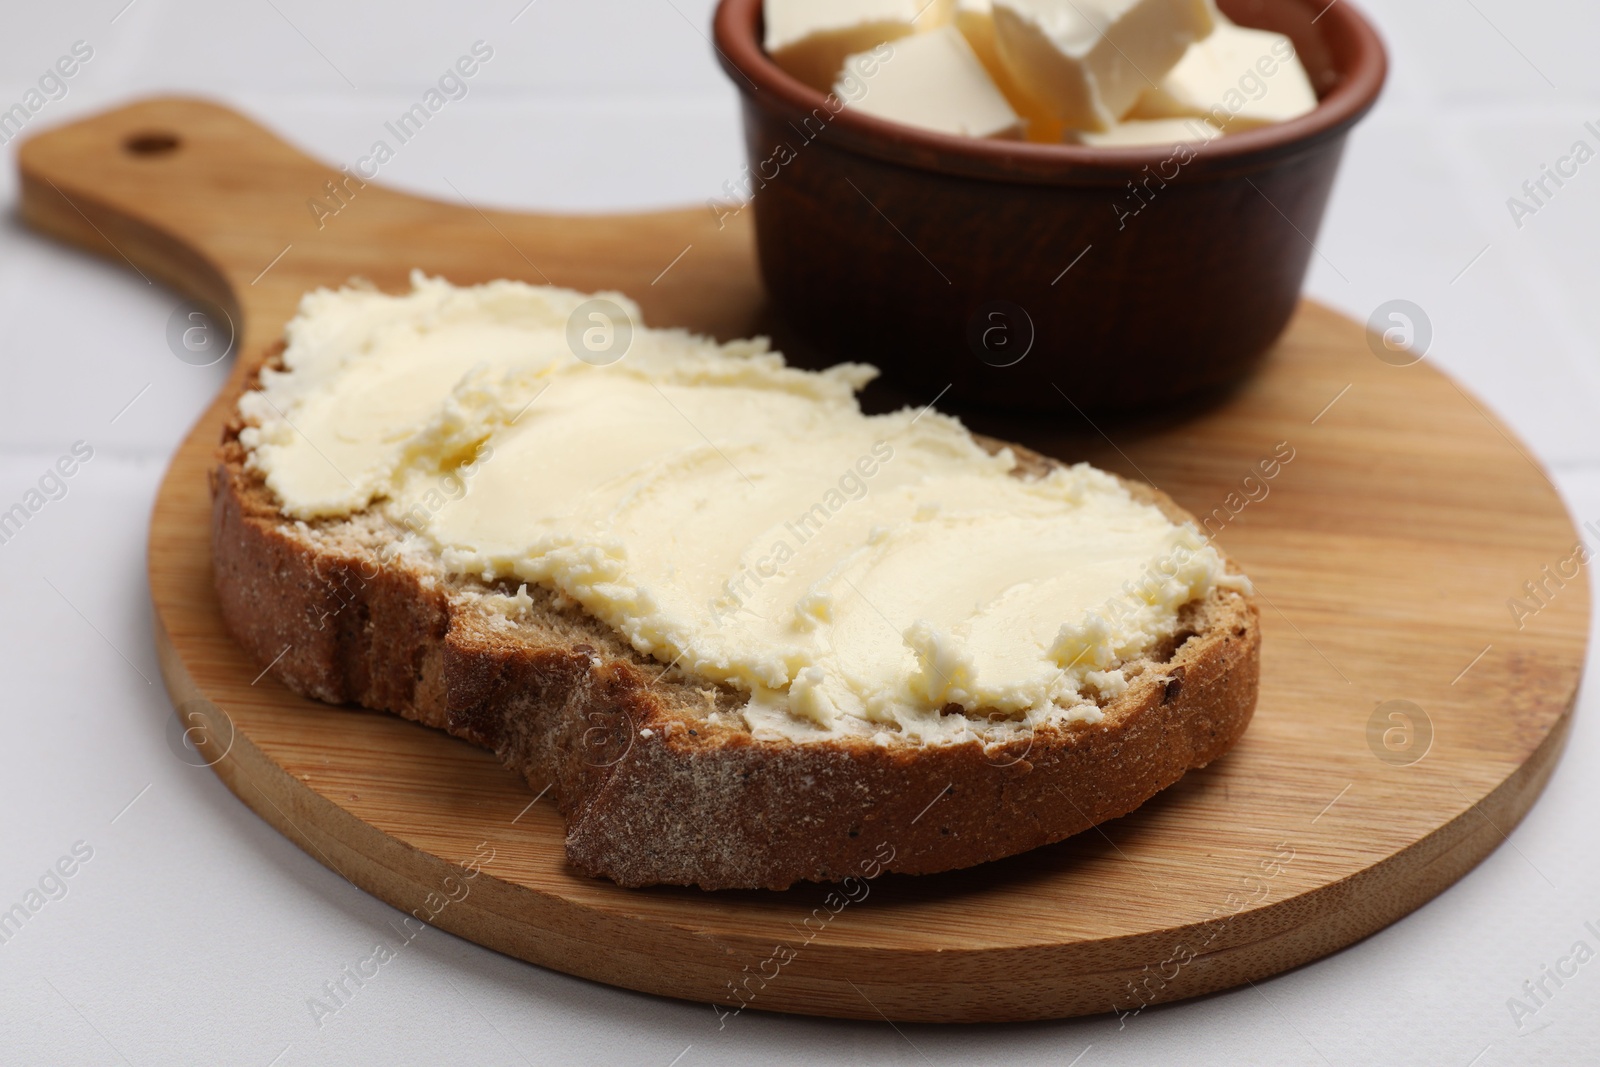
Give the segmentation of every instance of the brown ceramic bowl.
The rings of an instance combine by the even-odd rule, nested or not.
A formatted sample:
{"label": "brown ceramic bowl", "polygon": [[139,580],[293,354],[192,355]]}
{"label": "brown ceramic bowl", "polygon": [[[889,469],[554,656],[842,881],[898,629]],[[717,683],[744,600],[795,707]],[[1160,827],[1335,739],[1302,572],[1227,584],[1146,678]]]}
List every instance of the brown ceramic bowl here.
{"label": "brown ceramic bowl", "polygon": [[1385,49],[1371,25],[1345,0],[1218,0],[1222,11],[1243,25],[1279,31],[1292,38],[1320,96],[1318,109],[1297,120],[1239,133],[1177,154],[1172,147],[1112,149],[962,138],[889,123],[854,111],[787,75],[762,50],[762,0],[721,0],[714,22],[715,42],[725,68],[741,91],[760,264],[768,290],[788,328],[833,355],[876,363],[894,384],[929,398],[950,385],[943,406],[1061,410],[1064,397],[1087,411],[1138,411],[1164,407],[1223,387],[1247,374],[1281,333],[1295,308],[1348,130],[1372,107],[1386,77]]}

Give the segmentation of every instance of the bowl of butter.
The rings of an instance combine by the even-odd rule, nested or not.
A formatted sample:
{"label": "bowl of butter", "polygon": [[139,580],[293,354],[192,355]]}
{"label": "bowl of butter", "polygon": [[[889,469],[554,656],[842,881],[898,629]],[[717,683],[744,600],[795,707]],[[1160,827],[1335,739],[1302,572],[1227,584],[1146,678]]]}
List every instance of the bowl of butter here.
{"label": "bowl of butter", "polygon": [[742,96],[748,163],[709,205],[720,227],[751,211],[762,275],[776,312],[796,335],[833,355],[873,363],[904,393],[942,394],[944,407],[1130,414],[1200,403],[1224,393],[1263,359],[1294,313],[1348,132],[1374,104],[1386,77],[1387,57],[1376,30],[1347,0],[882,0],[721,0],[713,25],[718,56]]}

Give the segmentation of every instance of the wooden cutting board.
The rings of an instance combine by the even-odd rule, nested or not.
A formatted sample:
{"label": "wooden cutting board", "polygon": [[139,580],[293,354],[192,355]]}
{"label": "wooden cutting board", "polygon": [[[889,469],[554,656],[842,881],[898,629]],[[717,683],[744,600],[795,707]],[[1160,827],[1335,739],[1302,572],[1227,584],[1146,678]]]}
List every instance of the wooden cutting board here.
{"label": "wooden cutting board", "polygon": [[[1443,890],[1499,845],[1542,790],[1566,738],[1586,647],[1589,601],[1584,580],[1551,581],[1579,539],[1543,470],[1481,406],[1425,362],[1398,367],[1377,359],[1362,327],[1307,302],[1259,376],[1210,412],[1168,424],[1095,428],[1060,422],[971,421],[978,429],[1154,482],[1209,524],[1257,582],[1264,603],[1264,666],[1258,717],[1237,750],[1125,818],[1050,848],[966,871],[925,878],[883,876],[855,901],[814,885],[780,893],[625,890],[568,871],[557,812],[485,752],[395,717],[298,700],[240,654],[220,623],[210,579],[207,472],[228,399],[205,412],[170,465],[151,520],[149,575],[166,683],[198,753],[245,803],[319,861],[409,915],[521,959],[604,982],[718,1005],[869,1019],[1016,1020],[1123,1011],[1230,987],[1324,956],[1393,922]],[[149,100],[36,137],[21,149],[23,216],[38,229],[119,260],[232,314],[247,361],[276,339],[302,291],[358,275],[395,290],[414,266],[464,284],[505,277],[630,293],[654,325],[679,324],[727,338],[767,329],[746,213],[721,230],[707,209],[594,218],[520,215],[358,186],[233,112],[199,101]],[[1550,590],[1519,620],[1507,605],[1532,580]],[[1275,478],[1261,479],[1256,465],[1277,456]]]}

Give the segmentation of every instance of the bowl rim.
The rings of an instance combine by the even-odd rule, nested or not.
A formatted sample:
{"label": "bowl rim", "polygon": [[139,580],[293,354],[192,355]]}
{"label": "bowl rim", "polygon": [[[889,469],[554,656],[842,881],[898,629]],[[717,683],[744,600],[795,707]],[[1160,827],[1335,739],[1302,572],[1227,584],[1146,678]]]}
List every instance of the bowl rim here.
{"label": "bowl rim", "polygon": [[[768,56],[759,38],[763,0],[720,0],[713,19],[713,44],[721,64],[747,102],[792,120],[824,114],[831,141],[870,156],[927,170],[1008,181],[1123,180],[1147,167],[1157,167],[1172,160],[1176,145],[1161,145],[1112,148],[967,137],[921,129],[863,114],[794,78]],[[1318,33],[1345,38],[1352,60],[1339,70],[1340,80],[1310,113],[1298,118],[1236,133],[1208,142],[1190,142],[1184,169],[1192,174],[1247,169],[1308,151],[1342,135],[1373,107],[1386,80],[1388,63],[1385,47],[1372,22],[1347,0],[1272,0],[1317,14],[1312,23],[1328,22]]]}

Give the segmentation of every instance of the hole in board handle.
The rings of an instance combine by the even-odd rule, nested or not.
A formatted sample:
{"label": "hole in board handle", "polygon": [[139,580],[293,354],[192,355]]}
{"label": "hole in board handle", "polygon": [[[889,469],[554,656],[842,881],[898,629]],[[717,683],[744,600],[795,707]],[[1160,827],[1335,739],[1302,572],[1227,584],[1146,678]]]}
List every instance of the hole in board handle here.
{"label": "hole in board handle", "polygon": [[140,157],[157,157],[167,155],[177,150],[181,145],[181,139],[175,134],[157,131],[140,133],[129,136],[124,143],[125,150],[132,155]]}

